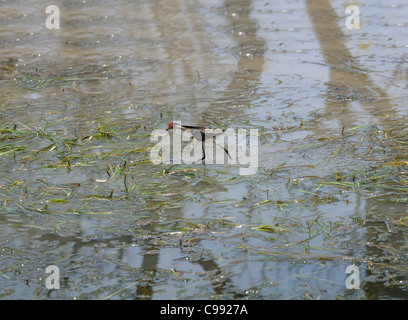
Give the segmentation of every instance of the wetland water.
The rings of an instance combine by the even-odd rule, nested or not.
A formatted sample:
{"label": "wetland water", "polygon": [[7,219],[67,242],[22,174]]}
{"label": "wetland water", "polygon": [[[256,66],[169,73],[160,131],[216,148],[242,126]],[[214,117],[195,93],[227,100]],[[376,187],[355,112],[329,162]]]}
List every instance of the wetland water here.
{"label": "wetland water", "polygon": [[[155,1],[56,1],[60,14],[60,29],[45,28],[47,1],[2,1],[0,1],[0,298],[7,299],[404,299],[408,297],[407,127],[406,122],[407,106],[408,4],[404,1],[359,1],[361,28],[348,30],[345,26],[347,1],[309,0],[268,1],[254,0],[195,1],[179,0]],[[235,165],[153,165],[149,158],[152,130],[165,129],[173,119],[189,125],[208,125],[259,130],[258,169],[254,175],[240,176]],[[356,264],[360,273],[359,290],[346,288],[346,267]],[[60,273],[60,289],[48,290],[46,267],[56,265]]]}

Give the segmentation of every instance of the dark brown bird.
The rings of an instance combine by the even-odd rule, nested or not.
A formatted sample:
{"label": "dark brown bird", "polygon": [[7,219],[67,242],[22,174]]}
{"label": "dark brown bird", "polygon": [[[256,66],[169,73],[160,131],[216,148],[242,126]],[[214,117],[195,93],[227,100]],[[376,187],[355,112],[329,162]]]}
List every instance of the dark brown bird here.
{"label": "dark brown bird", "polygon": [[[223,133],[225,130],[218,128],[216,129],[208,127],[198,126],[180,125],[181,128],[191,133],[197,140],[201,142],[203,154],[203,158],[200,160],[204,160],[206,156],[205,151],[205,146],[204,141],[209,138],[213,138]],[[174,125],[178,125],[171,122],[166,130],[168,131],[172,129]],[[226,148],[222,147],[229,157],[230,157],[228,150]]]}

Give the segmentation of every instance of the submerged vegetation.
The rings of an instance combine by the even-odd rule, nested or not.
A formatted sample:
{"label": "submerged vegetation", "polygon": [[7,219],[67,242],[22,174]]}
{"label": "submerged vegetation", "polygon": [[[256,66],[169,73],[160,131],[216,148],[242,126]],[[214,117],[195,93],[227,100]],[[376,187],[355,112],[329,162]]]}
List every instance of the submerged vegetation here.
{"label": "submerged vegetation", "polygon": [[[122,195],[118,198],[124,200],[131,194],[144,194],[140,191],[151,185],[161,185],[170,176],[176,176],[186,179],[194,179],[214,170],[200,166],[171,165],[167,166],[153,166],[149,159],[149,151],[152,144],[149,139],[146,126],[126,127],[117,123],[98,125],[91,130],[88,135],[79,136],[74,132],[54,131],[48,126],[33,128],[20,124],[5,122],[0,127],[0,153],[3,172],[12,167],[18,177],[19,172],[23,175],[26,170],[34,170],[47,176],[51,171],[63,169],[65,174],[74,169],[84,169],[97,171],[100,178],[95,181],[100,184],[94,190],[104,191],[105,196],[99,195],[100,199],[118,199],[112,195]],[[354,157],[367,162],[367,167],[343,172],[335,172],[324,177],[313,175],[287,179],[287,183],[300,189],[304,181],[309,181],[307,189],[302,189],[304,197],[293,199],[264,200],[252,203],[250,207],[275,206],[283,210],[286,206],[329,203],[337,201],[338,192],[363,191],[373,193],[378,192],[377,197],[389,196],[387,201],[402,203],[407,201],[406,193],[408,189],[408,148],[407,144],[408,130],[403,123],[399,129],[393,128],[379,130],[377,125],[353,130],[338,140],[328,139],[322,144],[338,144],[335,156],[341,157],[343,152],[350,158]],[[1,187],[5,190],[22,187],[27,192],[32,181],[16,180],[3,174]],[[265,171],[250,179],[265,181],[265,173],[267,179],[273,179],[279,172],[290,171],[292,166],[280,166],[273,169],[268,175]],[[224,179],[227,183],[242,182],[238,177],[228,177],[231,173],[215,170],[216,175],[225,175]],[[364,140],[364,147],[359,146],[347,140],[357,138]],[[71,197],[72,193],[67,191],[67,197]],[[362,148],[366,148],[364,153],[359,153]],[[66,199],[61,199],[61,203],[69,201]],[[141,173],[139,169],[141,165],[144,169]],[[76,188],[80,184],[72,182]],[[92,196],[84,194],[85,199]],[[245,203],[251,203],[249,198]],[[316,141],[323,141],[320,137]],[[140,179],[144,176],[147,180]]]}
{"label": "submerged vegetation", "polygon": [[119,73],[113,71],[110,67],[105,65],[101,66],[93,66],[85,65],[71,68],[64,70],[58,71],[50,75],[44,75],[40,70],[36,69],[35,71],[25,72],[21,74],[22,78],[19,82],[19,86],[23,88],[44,88],[52,86],[64,86],[62,85],[70,86],[74,88],[80,83],[88,81],[104,81],[117,78],[119,77]]}

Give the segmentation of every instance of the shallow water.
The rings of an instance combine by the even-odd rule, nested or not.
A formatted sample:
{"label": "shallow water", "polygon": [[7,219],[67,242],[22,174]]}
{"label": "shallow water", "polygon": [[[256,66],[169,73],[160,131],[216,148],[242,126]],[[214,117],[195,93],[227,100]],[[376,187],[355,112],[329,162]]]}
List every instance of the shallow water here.
{"label": "shallow water", "polygon": [[[37,1],[0,1],[0,124],[2,135],[0,155],[0,297],[7,299],[394,299],[407,298],[406,190],[338,188],[333,185],[319,185],[319,179],[333,179],[333,174],[369,170],[383,156],[381,138],[372,140],[373,125],[386,126],[406,115],[408,74],[405,66],[408,44],[406,17],[408,5],[398,0],[386,5],[379,1],[360,1],[361,30],[346,29],[345,1],[288,1],[277,3],[254,0],[192,2],[181,0],[139,2],[115,1],[59,1],[61,20],[59,31],[45,28],[45,3]],[[232,128],[259,129],[258,173],[245,177],[239,175],[237,166],[207,165],[156,166],[147,161],[152,130],[165,127],[174,119],[193,125],[209,124]],[[360,267],[361,289],[346,289],[346,266],[355,263]],[[49,264],[60,269],[60,290],[49,290],[45,284]],[[7,129],[20,130],[10,137]]]}

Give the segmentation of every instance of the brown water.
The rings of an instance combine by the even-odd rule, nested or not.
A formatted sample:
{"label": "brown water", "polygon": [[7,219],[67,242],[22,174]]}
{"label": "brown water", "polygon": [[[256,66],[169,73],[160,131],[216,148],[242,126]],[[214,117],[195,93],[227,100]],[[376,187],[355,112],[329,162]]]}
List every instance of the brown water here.
{"label": "brown water", "polygon": [[[12,141],[2,140],[0,171],[0,296],[4,299],[221,299],[335,299],[407,298],[406,228],[388,224],[406,215],[406,203],[381,204],[384,199],[405,195],[336,190],[337,200],[317,203],[312,199],[318,185],[306,177],[327,177],[333,173],[368,169],[372,163],[357,155],[372,147],[369,140],[356,137],[345,143],[358,150],[333,155],[343,145],[337,142],[316,144],[319,138],[341,136],[342,129],[386,123],[391,119],[406,116],[408,75],[405,62],[408,53],[407,4],[401,0],[385,4],[380,1],[360,1],[361,30],[348,30],[345,26],[347,2],[318,0],[269,2],[257,0],[193,1],[178,0],[156,1],[57,1],[61,16],[60,30],[48,30],[45,26],[47,3],[35,1],[0,1],[0,126],[40,133],[21,142],[22,152],[6,153]],[[213,124],[235,128],[260,129],[258,172],[254,176],[242,177],[234,166],[180,166],[169,174],[162,172],[170,166],[156,166],[144,161],[148,153],[134,150],[151,147],[149,136],[154,129],[164,128],[175,119],[192,125]],[[398,274],[388,267],[379,275],[372,271],[369,259],[379,259],[390,247],[398,249]],[[353,261],[359,263],[362,283],[361,290],[350,290],[345,287],[346,269]],[[46,289],[47,265],[58,265],[61,276],[61,289]],[[60,139],[79,139],[80,146],[67,147]],[[260,229],[262,225],[283,227],[288,232]],[[46,148],[55,140],[59,146],[33,155],[32,151]],[[62,75],[66,79],[47,84],[47,80]],[[306,232],[311,221],[319,221],[310,232]],[[265,200],[273,200],[274,205],[263,205]],[[365,220],[364,227],[357,224],[358,219]],[[382,263],[389,267],[394,262],[386,260]],[[111,137],[100,135],[108,130]]]}

